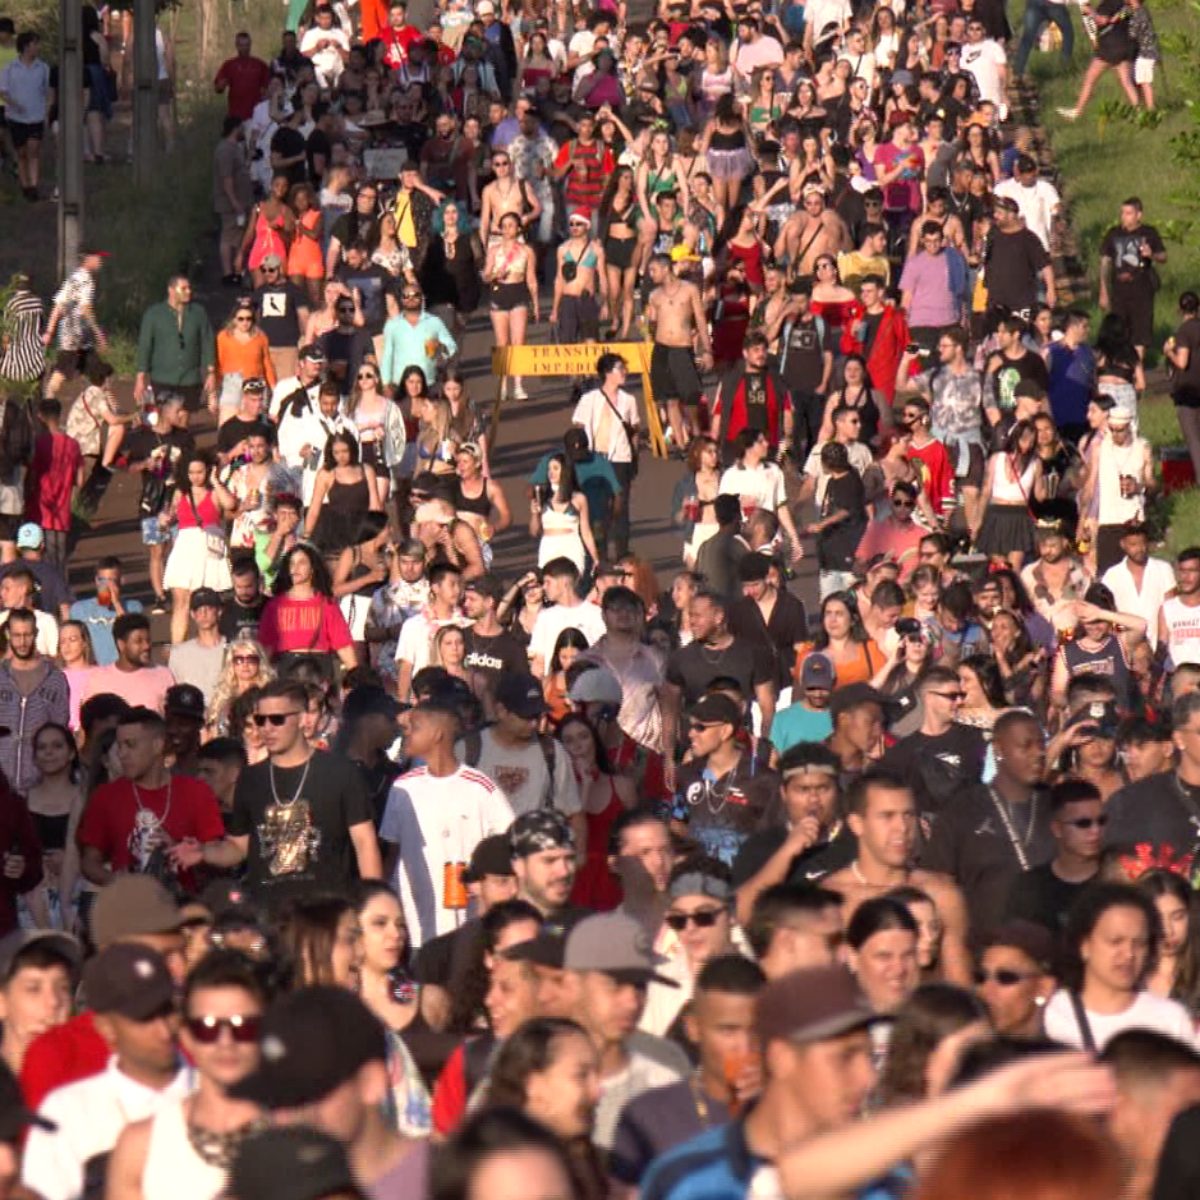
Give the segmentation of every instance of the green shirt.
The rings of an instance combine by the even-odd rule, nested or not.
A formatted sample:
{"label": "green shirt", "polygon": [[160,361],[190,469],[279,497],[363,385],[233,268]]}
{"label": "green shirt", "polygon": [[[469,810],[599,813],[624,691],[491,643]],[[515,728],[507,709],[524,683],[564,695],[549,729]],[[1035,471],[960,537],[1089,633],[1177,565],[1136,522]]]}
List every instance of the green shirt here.
{"label": "green shirt", "polygon": [[150,307],[143,317],[138,340],[137,371],[155,382],[180,387],[194,386],[202,383],[205,373],[215,365],[214,334],[207,314],[200,304],[191,301],[184,307],[181,320],[167,302],[163,301]]}

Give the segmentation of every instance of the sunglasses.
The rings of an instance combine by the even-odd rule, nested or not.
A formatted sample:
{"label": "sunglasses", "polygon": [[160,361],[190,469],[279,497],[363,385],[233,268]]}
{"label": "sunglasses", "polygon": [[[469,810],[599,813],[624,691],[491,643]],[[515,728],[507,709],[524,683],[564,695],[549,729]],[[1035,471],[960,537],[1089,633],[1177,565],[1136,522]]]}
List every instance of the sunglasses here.
{"label": "sunglasses", "polygon": [[1108,823],[1109,819],[1107,815],[1102,815],[1095,817],[1086,817],[1073,819],[1065,822],[1068,826],[1083,830],[1089,830],[1095,827],[1103,829]]}
{"label": "sunglasses", "polygon": [[712,928],[725,910],[720,908],[709,908],[690,913],[670,913],[664,919],[668,927],[677,932],[682,932],[688,925],[693,923],[699,928]]}
{"label": "sunglasses", "polygon": [[364,380],[377,381],[379,377],[375,374],[370,372],[364,372],[357,375],[357,380]]}
{"label": "sunglasses", "polygon": [[914,507],[915,502],[911,500],[898,498],[893,498],[892,503],[893,508],[906,508],[910,509]]}
{"label": "sunglasses", "polygon": [[962,691],[957,691],[953,692],[932,692],[931,694],[955,702],[962,702],[965,698],[965,693]]}
{"label": "sunglasses", "polygon": [[240,315],[235,319],[239,323],[251,323],[254,319],[252,315]]}
{"label": "sunglasses", "polygon": [[236,655],[232,657],[232,662],[237,665],[247,665],[245,664],[259,665],[261,658],[257,655]]}
{"label": "sunglasses", "polygon": [[281,728],[290,717],[297,717],[302,714],[300,710],[293,710],[285,713],[254,714],[252,718],[255,725],[260,728],[268,724]]}
{"label": "sunglasses", "polygon": [[1010,987],[1037,976],[1033,973],[1023,973],[1010,969],[1003,968],[990,971],[980,968],[975,971],[974,978],[977,987],[992,981],[1003,987]]}
{"label": "sunglasses", "polygon": [[240,1044],[256,1043],[260,1036],[261,1021],[259,1017],[238,1015],[230,1017],[218,1017],[208,1016],[188,1019],[186,1023],[189,1031],[198,1043],[209,1045],[214,1044],[219,1040],[222,1030],[227,1028],[233,1041]]}
{"label": "sunglasses", "polygon": [[407,290],[402,293],[403,299],[420,299],[422,294],[420,291],[407,291]]}

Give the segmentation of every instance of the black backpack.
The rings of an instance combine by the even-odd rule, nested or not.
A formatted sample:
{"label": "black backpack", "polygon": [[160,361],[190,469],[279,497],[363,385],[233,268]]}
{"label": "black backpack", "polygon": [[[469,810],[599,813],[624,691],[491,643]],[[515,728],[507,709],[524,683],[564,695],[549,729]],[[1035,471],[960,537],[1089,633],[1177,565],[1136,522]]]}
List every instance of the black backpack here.
{"label": "black backpack", "polygon": [[[546,734],[538,733],[537,739],[545,760],[547,779],[541,804],[543,808],[553,808],[553,799],[556,759],[555,740]],[[461,739],[464,747],[463,764],[472,768],[477,767],[482,751],[482,729],[475,729],[465,733]]]}

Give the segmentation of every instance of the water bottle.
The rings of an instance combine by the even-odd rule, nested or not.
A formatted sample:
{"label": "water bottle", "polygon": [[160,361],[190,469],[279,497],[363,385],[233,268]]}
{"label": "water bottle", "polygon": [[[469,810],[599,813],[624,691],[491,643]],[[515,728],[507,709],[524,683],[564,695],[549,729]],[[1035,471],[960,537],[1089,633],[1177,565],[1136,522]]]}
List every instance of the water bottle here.
{"label": "water bottle", "polygon": [[156,425],[158,416],[155,401],[154,392],[152,386],[148,385],[144,392],[142,402],[142,422],[152,428]]}

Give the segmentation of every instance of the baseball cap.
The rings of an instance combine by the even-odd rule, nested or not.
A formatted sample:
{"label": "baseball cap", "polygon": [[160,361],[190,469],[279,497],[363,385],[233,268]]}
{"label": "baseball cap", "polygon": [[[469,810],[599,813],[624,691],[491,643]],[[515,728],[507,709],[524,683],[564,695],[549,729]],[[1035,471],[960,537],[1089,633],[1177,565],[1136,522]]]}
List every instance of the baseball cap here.
{"label": "baseball cap", "polygon": [[130,874],[119,876],[98,892],[92,915],[92,933],[95,944],[102,948],[127,937],[174,932],[182,927],[183,917],[177,905],[160,882],[150,875]]}
{"label": "baseball cap", "polygon": [[485,574],[463,583],[463,591],[475,591],[480,596],[500,602],[504,595],[504,587],[494,575]]}
{"label": "baseball cap", "polygon": [[298,1125],[264,1129],[243,1140],[238,1147],[229,1172],[227,1194],[239,1200],[316,1200],[335,1195],[365,1196],[353,1174],[344,1145],[331,1135],[308,1126]]}
{"label": "baseball cap", "polygon": [[800,969],[767,983],[757,997],[755,1019],[757,1033],[763,1044],[776,1040],[806,1043],[830,1039],[888,1018],[874,1012],[849,968],[841,964]]}
{"label": "baseball cap", "polygon": [[183,683],[174,685],[166,691],[164,708],[167,715],[181,716],[195,719],[204,722],[206,715],[206,706],[203,693],[200,688],[192,684]]}
{"label": "baseball cap", "polygon": [[738,704],[728,696],[720,693],[715,693],[704,697],[693,706],[688,714],[691,721],[703,724],[730,724],[739,728],[743,722],[743,713]]}
{"label": "baseball cap", "polygon": [[835,684],[836,676],[831,660],[824,654],[814,652],[807,655],[804,660],[801,670],[801,685],[803,689],[814,688],[832,689]]}
{"label": "baseball cap", "polygon": [[44,544],[44,534],[40,526],[33,522],[27,522],[22,524],[18,530],[16,541],[17,549],[40,549]]}
{"label": "baseball cap", "polygon": [[623,701],[623,690],[620,681],[612,671],[604,667],[595,667],[582,672],[568,690],[569,699],[576,704],[587,703],[621,705]]}
{"label": "baseball cap", "polygon": [[481,881],[485,876],[498,876],[511,877],[515,873],[512,864],[512,852],[509,834],[494,834],[484,838],[476,845],[467,867],[462,874],[463,881],[469,883]]}
{"label": "baseball cap", "polygon": [[31,1125],[50,1132],[58,1130],[55,1123],[37,1114],[26,1106],[21,1088],[15,1076],[5,1062],[0,1061],[0,1143],[12,1144],[18,1142],[23,1136],[25,1129]]}
{"label": "baseball cap", "polygon": [[834,690],[831,698],[830,709],[831,716],[835,719],[842,713],[869,703],[875,703],[882,709],[886,709],[886,701],[880,692],[867,683],[854,683]]}
{"label": "baseball cap", "polygon": [[496,703],[503,706],[510,712],[525,719],[533,719],[542,715],[547,708],[541,685],[533,675],[505,672],[501,676],[496,688],[494,698]]}
{"label": "baseball cap", "polygon": [[0,985],[9,982],[15,958],[20,952],[35,944],[41,944],[58,953],[71,964],[72,970],[77,970],[82,960],[83,950],[81,943],[73,936],[62,931],[18,929],[0,939]]}
{"label": "baseball cap", "polygon": [[257,917],[255,905],[241,883],[236,880],[228,878],[219,878],[211,881],[204,889],[199,900],[215,921],[233,914],[243,915],[252,923]]}
{"label": "baseball cap", "polygon": [[679,873],[673,876],[667,888],[667,895],[672,900],[687,896],[704,896],[726,903],[733,899],[733,890],[728,873],[719,874],[710,866],[701,861],[680,868]]}
{"label": "baseball cap", "polygon": [[994,929],[985,939],[982,947],[1010,947],[1023,953],[1033,962],[1052,973],[1059,958],[1057,941],[1049,929],[1039,923],[1023,919],[1012,919]]}
{"label": "baseball cap", "polygon": [[173,1004],[175,996],[175,986],[162,955],[146,946],[124,942],[110,945],[88,963],[83,972],[83,986],[90,1009],[99,1014],[113,1013],[135,1021],[149,1020]]}
{"label": "baseball cap", "polygon": [[201,587],[192,592],[189,604],[190,611],[194,611],[200,607],[204,606],[221,608],[221,600],[219,594],[215,589],[208,587]]}
{"label": "baseball cap", "polygon": [[282,259],[277,254],[267,254],[261,261],[261,266],[265,268],[281,268],[283,265]]}
{"label": "baseball cap", "polygon": [[549,850],[574,847],[574,837],[568,819],[558,810],[551,808],[539,808],[523,814],[512,823],[507,834],[510,844],[510,858],[523,858],[533,854]]}
{"label": "baseball cap", "polygon": [[678,987],[677,982],[655,972],[657,960],[653,953],[650,935],[639,921],[621,911],[589,916],[578,923],[567,936],[563,964],[564,969],[572,971],[594,971],[609,975],[621,982],[645,985],[652,981],[671,987]]}
{"label": "baseball cap", "polygon": [[326,358],[323,348],[319,344],[311,343],[300,349],[298,356],[301,359],[306,359],[313,362],[324,362]]}
{"label": "baseball cap", "polygon": [[360,1068],[371,1062],[385,1062],[387,1055],[386,1036],[382,1025],[362,1000],[345,988],[328,985],[303,987],[277,1000],[261,1021],[260,1066],[231,1089],[231,1096],[271,1109],[300,1107],[322,1099],[355,1075]]}

